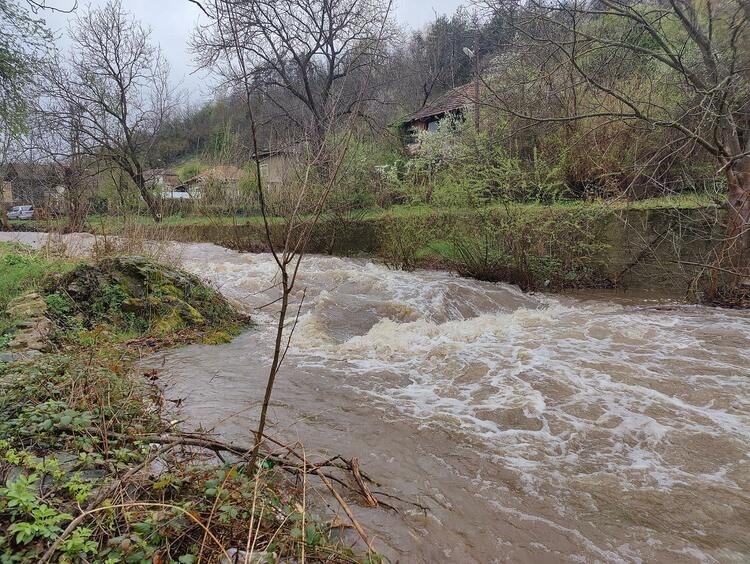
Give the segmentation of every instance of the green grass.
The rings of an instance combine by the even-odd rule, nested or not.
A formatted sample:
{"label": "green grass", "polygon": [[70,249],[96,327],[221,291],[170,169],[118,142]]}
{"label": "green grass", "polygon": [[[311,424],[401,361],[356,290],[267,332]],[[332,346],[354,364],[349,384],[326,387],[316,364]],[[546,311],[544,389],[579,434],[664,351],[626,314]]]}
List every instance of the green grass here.
{"label": "green grass", "polygon": [[12,299],[25,293],[39,290],[45,278],[54,273],[64,274],[70,271],[76,266],[77,262],[58,258],[51,260],[47,258],[41,253],[17,244],[7,243],[0,243],[0,310],[3,310]]}
{"label": "green grass", "polygon": [[[382,219],[416,219],[444,213],[459,214],[472,214],[480,210],[491,211],[509,208],[516,214],[532,214],[549,210],[558,211],[584,209],[599,209],[603,211],[651,210],[660,209],[680,209],[685,210],[707,208],[721,204],[721,196],[707,193],[684,193],[671,196],[632,201],[622,199],[586,201],[578,200],[562,200],[550,204],[537,202],[513,202],[505,204],[496,203],[480,208],[443,208],[425,205],[401,205],[383,209],[376,208],[362,212],[360,217],[364,221],[376,221]],[[262,225],[261,215],[243,216],[236,216],[229,214],[217,214],[215,215],[175,215],[167,216],[157,225],[149,215],[114,216],[102,215],[91,215],[87,221],[87,230],[97,234],[111,235],[142,227],[148,229],[158,227],[162,229],[193,227],[227,227],[247,225],[258,226]],[[52,220],[12,221],[11,224],[17,229],[31,229],[39,231],[50,231],[60,229],[65,223],[64,217]],[[270,218],[271,223],[282,222],[283,218]]]}
{"label": "green grass", "polygon": [[420,261],[428,261],[432,259],[443,261],[448,261],[456,257],[456,252],[455,246],[450,240],[438,239],[425,246],[418,248],[415,253],[415,258]]}
{"label": "green grass", "polygon": [[23,220],[10,220],[11,225],[15,230],[22,231],[30,230],[37,231],[58,231],[62,229],[67,222],[67,219],[63,217],[58,217],[60,218],[41,220],[43,219]]}
{"label": "green grass", "polygon": [[404,205],[394,206],[385,210],[380,209],[370,210],[364,214],[364,219],[375,220],[385,217],[399,219],[417,218],[429,216],[433,214],[449,212],[459,214],[464,213],[469,214],[482,210],[486,211],[501,210],[507,207],[516,213],[526,213],[531,214],[546,210],[555,210],[559,211],[596,208],[603,210],[619,211],[634,210],[667,209],[698,209],[715,206],[720,203],[713,195],[706,193],[685,193],[676,195],[633,201],[623,199],[586,201],[580,200],[561,200],[553,203],[525,202],[496,203],[480,208],[445,208],[423,205]]}
{"label": "green grass", "polygon": [[194,157],[185,161],[176,167],[175,171],[179,177],[183,182],[199,174],[209,168],[209,165],[198,157]]}
{"label": "green grass", "polygon": [[[564,210],[594,208],[608,209],[618,211],[633,209],[639,210],[654,209],[696,209],[714,206],[721,202],[716,199],[714,195],[706,193],[685,193],[668,196],[638,200],[615,199],[609,200],[599,199],[594,201],[574,200],[561,200],[550,204],[538,202],[511,202],[507,204],[513,210],[525,210],[532,212],[544,209],[553,209]],[[424,215],[434,212],[436,208],[425,206],[396,206],[384,212],[395,217],[402,217],[414,215]],[[504,208],[506,204],[491,204],[484,209]]]}
{"label": "green grass", "polygon": [[653,209],[699,209],[723,204],[723,196],[719,194],[715,194],[704,193],[686,193],[656,198],[627,202],[624,208],[640,210]]}
{"label": "green grass", "polygon": [[47,259],[40,253],[18,244],[0,242],[0,349],[4,348],[12,337],[15,330],[15,323],[4,311],[10,301],[17,297],[26,293],[40,290],[46,278],[53,273],[63,274],[75,268],[76,262],[58,258],[51,260]]}

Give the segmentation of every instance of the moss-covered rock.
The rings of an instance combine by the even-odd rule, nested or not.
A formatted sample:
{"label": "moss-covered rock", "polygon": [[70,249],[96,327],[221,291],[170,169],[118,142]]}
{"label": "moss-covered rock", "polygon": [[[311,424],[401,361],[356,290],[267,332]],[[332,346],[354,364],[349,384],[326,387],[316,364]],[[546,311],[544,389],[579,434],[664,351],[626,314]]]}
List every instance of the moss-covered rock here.
{"label": "moss-covered rock", "polygon": [[11,320],[16,330],[13,339],[9,341],[7,348],[13,351],[19,352],[37,351],[46,353],[50,348],[49,336],[52,328],[52,324],[48,317],[48,308],[43,298],[37,293],[32,293],[12,299],[4,312]]}
{"label": "moss-covered rock", "polygon": [[223,297],[194,276],[182,271],[139,256],[126,256],[106,259],[94,264],[83,265],[49,286],[48,291],[61,299],[53,300],[61,304],[68,303],[73,307],[60,306],[53,313],[63,322],[73,319],[85,327],[106,324],[119,330],[165,336],[190,327],[209,329],[213,327],[224,329],[234,322],[238,323],[242,320]]}

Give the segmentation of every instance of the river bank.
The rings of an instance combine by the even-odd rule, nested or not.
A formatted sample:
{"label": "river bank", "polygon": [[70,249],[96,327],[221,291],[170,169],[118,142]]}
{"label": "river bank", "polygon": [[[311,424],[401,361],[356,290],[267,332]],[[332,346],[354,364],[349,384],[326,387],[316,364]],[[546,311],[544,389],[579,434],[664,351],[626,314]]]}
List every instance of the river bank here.
{"label": "river bank", "polygon": [[[573,289],[614,289],[651,292],[692,301],[709,301],[722,283],[721,271],[714,268],[724,239],[725,210],[702,199],[683,198],[639,203],[573,202],[550,205],[514,204],[478,209],[395,208],[375,213],[355,212],[323,217],[316,228],[307,252],[346,257],[372,257],[394,268],[440,268],[482,280],[514,283],[528,290],[552,292]],[[214,243],[234,250],[259,252],[267,249],[261,218],[216,216],[199,217],[168,217],[158,226],[144,219],[94,218],[87,223],[88,230],[98,236],[122,235],[130,239]],[[270,222],[274,240],[281,239],[285,222],[277,218]],[[50,224],[15,224],[23,228],[43,229]]]}
{"label": "river bank", "polygon": [[312,518],[305,500],[306,490],[274,467],[292,463],[277,455],[264,454],[262,466],[254,473],[247,470],[242,447],[224,444],[204,433],[184,433],[179,427],[178,402],[165,401],[159,386],[159,369],[145,370],[138,364],[143,357],[192,343],[223,344],[248,327],[248,319],[235,311],[219,294],[189,274],[140,257],[108,257],[95,261],[0,242],[0,522],[0,556],[4,562],[233,562],[252,553],[257,562],[307,554],[308,561],[354,562],[368,557],[356,554],[336,537],[337,529]]}

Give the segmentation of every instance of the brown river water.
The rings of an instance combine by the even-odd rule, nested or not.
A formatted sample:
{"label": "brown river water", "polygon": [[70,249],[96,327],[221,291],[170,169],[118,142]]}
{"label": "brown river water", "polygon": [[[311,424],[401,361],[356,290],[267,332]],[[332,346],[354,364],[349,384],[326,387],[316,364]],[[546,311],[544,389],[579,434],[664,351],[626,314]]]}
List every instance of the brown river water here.
{"label": "brown river water", "polygon": [[[750,313],[635,299],[615,300],[523,294],[516,287],[462,279],[443,272],[396,272],[368,261],[312,256],[305,258],[298,287],[307,291],[301,318],[274,394],[270,433],[290,441],[299,440],[311,456],[333,454],[360,458],[363,468],[381,483],[380,490],[428,506],[427,514],[406,508],[402,513],[356,507],[357,516],[386,557],[403,563],[463,562],[750,562]],[[245,442],[255,424],[270,358],[274,316],[272,309],[255,310],[273,300],[274,265],[268,255],[243,255],[209,244],[173,245],[184,267],[216,285],[234,303],[255,315],[257,327],[225,346],[192,346],[163,353],[147,362],[160,369],[170,399],[183,399],[182,415],[190,426],[214,429],[226,439]],[[38,243],[38,236],[26,235],[23,240]]]}

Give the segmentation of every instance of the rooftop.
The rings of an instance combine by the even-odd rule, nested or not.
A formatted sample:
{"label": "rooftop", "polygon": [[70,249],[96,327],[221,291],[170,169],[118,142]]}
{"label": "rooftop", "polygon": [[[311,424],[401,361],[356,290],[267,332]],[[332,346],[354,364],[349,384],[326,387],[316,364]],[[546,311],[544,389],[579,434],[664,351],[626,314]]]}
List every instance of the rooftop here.
{"label": "rooftop", "polygon": [[444,93],[434,100],[415,112],[403,118],[401,122],[405,123],[428,120],[431,118],[438,117],[450,112],[459,110],[474,102],[474,81],[467,84],[454,88]]}
{"label": "rooftop", "polygon": [[243,176],[243,170],[233,165],[219,165],[206,170],[199,174],[187,180],[184,184],[191,184],[200,183],[208,181],[229,182],[239,181]]}

